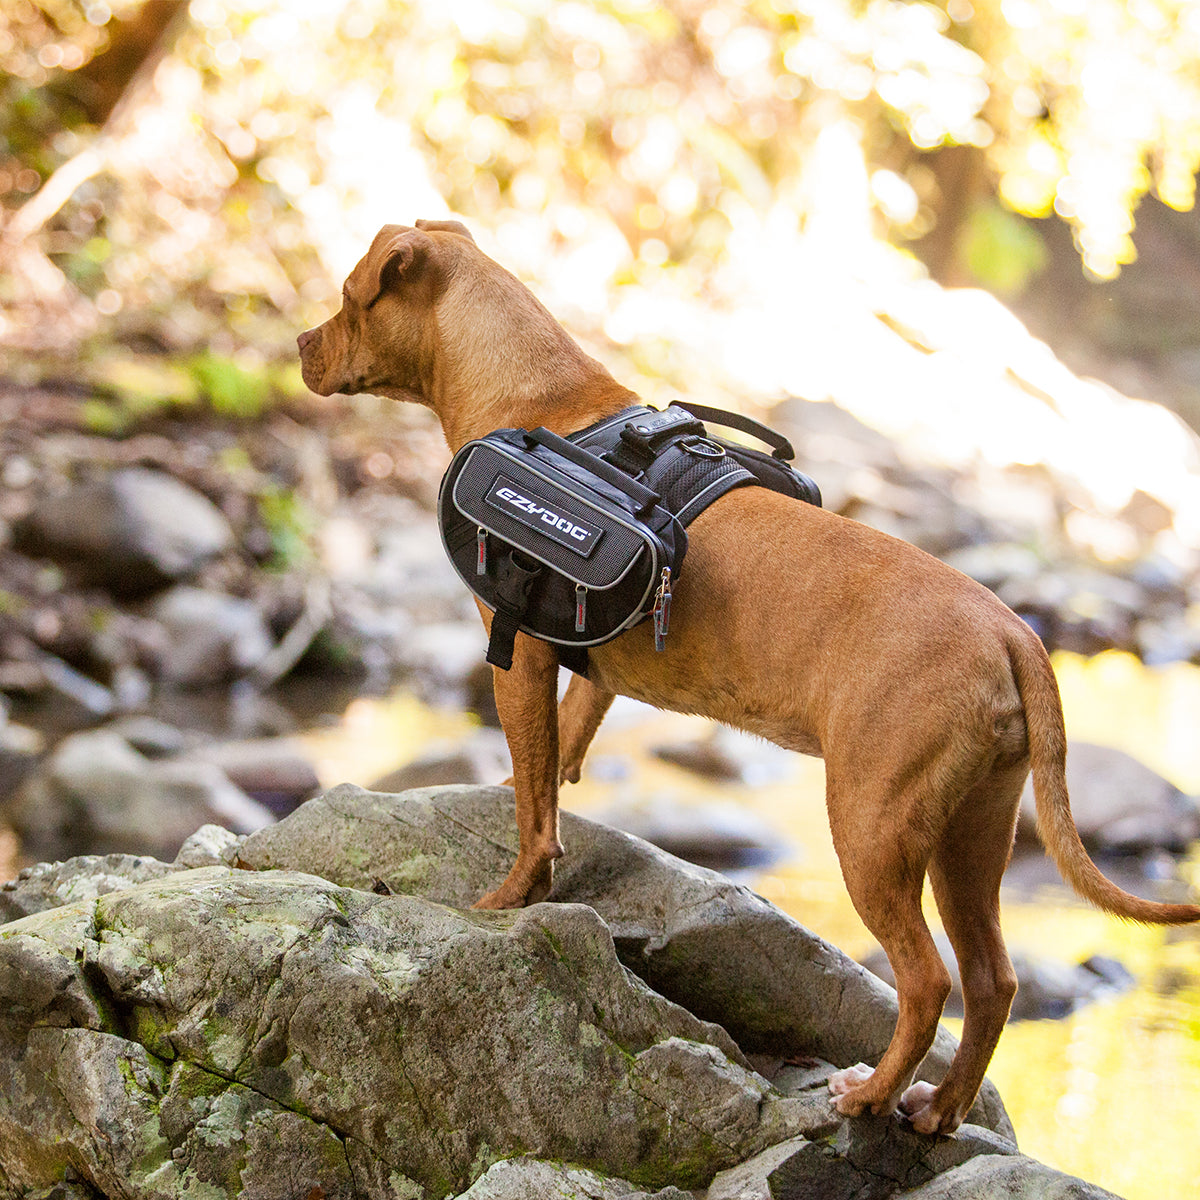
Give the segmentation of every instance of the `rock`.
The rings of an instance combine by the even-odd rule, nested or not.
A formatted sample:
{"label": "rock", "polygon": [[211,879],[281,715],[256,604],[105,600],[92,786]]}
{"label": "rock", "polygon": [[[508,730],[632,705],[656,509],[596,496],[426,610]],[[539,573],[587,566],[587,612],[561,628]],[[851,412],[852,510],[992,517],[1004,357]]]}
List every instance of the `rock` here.
{"label": "rock", "polygon": [[685,742],[655,746],[652,750],[654,756],[707,779],[755,786],[788,778],[795,773],[795,758],[791,753],[759,738],[715,724],[704,736]]}
{"label": "rock", "polygon": [[693,1193],[670,1187],[649,1195],[628,1182],[600,1175],[596,1172],[562,1163],[552,1163],[526,1157],[499,1161],[461,1196],[459,1200],[693,1200]]}
{"label": "rock", "polygon": [[371,791],[395,793],[417,788],[463,784],[495,783],[512,775],[512,768],[506,740],[502,732],[496,729],[481,729],[466,737],[436,743],[419,757],[389,773],[372,785]]}
{"label": "rock", "polygon": [[34,553],[76,565],[87,580],[101,583],[120,594],[138,594],[188,576],[205,562],[230,548],[235,538],[225,517],[206,497],[167,474],[143,468],[127,468],[97,480],[76,484],[62,494],[41,497],[15,530],[18,545]]}
{"label": "rock", "polygon": [[171,865],[177,869],[187,869],[213,865],[231,865],[244,838],[219,825],[208,824],[203,826],[185,840]]}
{"label": "rock", "polygon": [[65,862],[40,863],[22,870],[16,878],[0,885],[0,924],[66,905],[92,902],[99,896],[127,889],[148,880],[158,879],[175,872],[179,867],[149,857],[115,853],[101,856],[95,855],[76,856]]}
{"label": "rock", "polygon": [[999,1197],[1009,1200],[1120,1200],[1113,1193],[1077,1178],[1065,1175],[1025,1156],[997,1156],[981,1155],[904,1194],[904,1200],[995,1200]]}
{"label": "rock", "polygon": [[1135,620],[1145,605],[1143,590],[1133,581],[1095,569],[1078,568],[1062,570],[1028,579],[1008,579],[996,588],[997,595],[1017,613],[1036,622],[1035,627],[1043,630],[1043,638],[1054,648],[1090,655],[1109,648],[1133,649]]}
{"label": "rock", "polygon": [[916,1133],[899,1117],[867,1117],[841,1123],[833,1137],[816,1142],[801,1137],[787,1144],[792,1153],[783,1156],[779,1145],[740,1168],[746,1173],[736,1190],[731,1190],[720,1175],[713,1184],[722,1188],[714,1199],[711,1189],[707,1200],[851,1200],[881,1200],[921,1184],[947,1170],[981,1155],[1016,1155],[1016,1145],[990,1131],[963,1124],[952,1139],[930,1139]]}
{"label": "rock", "polygon": [[[1030,954],[1019,949],[1010,948],[1010,956],[1018,978],[1018,990],[1010,1012],[1009,1020],[1059,1019],[1067,1016],[1081,1005],[1105,995],[1128,989],[1133,984],[1133,976],[1116,960],[1098,958],[1075,965]],[[961,1017],[963,1013],[963,996],[957,963],[948,938],[940,931],[934,935],[935,944],[950,974],[952,987],[944,1012],[951,1017]],[[894,975],[883,949],[878,949],[863,959],[863,965],[894,987]]]}
{"label": "rock", "polygon": [[[898,1012],[894,992],[870,973],[761,898],[717,873],[684,863],[638,839],[564,812],[561,821],[567,853],[557,869],[551,900],[591,905],[609,925],[623,963],[660,993],[707,1020],[722,1024],[745,1052],[789,1056],[812,1055],[839,1065],[877,1061],[890,1039]],[[503,879],[516,855],[517,837],[511,789],[491,787],[427,788],[393,798],[345,785],[307,803],[280,824],[250,834],[240,848],[238,863],[248,868],[312,871],[344,886],[369,889],[381,880],[395,894],[419,894],[456,907],[466,907]],[[986,1082],[969,1119],[1010,1136],[1011,1126],[993,1086]],[[957,1043],[942,1029],[920,1071],[940,1080]],[[370,828],[370,856],[363,854],[364,827]]]}
{"label": "rock", "polygon": [[187,750],[192,743],[190,736],[173,724],[148,716],[127,716],[111,722],[105,727],[111,732],[115,733],[146,758],[159,759],[178,756]]}
{"label": "rock", "polygon": [[193,760],[214,764],[241,790],[277,817],[286,815],[320,790],[320,781],[311,760],[298,741],[288,738],[256,738],[238,741],[221,742],[197,748],[190,756]]}
{"label": "rock", "polygon": [[44,741],[41,735],[32,729],[9,721],[4,707],[0,701],[0,800],[14,792],[22,782],[35,768],[44,750]]}
{"label": "rock", "polygon": [[[1181,853],[1200,836],[1200,804],[1138,760],[1118,749],[1075,741],[1069,743],[1066,771],[1074,821],[1086,846],[1093,852],[1131,854],[1156,849]],[[1028,781],[1021,799],[1017,838],[1036,843],[1036,812],[1031,785]]]}
{"label": "rock", "polygon": [[742,806],[718,801],[694,803],[674,800],[668,796],[659,795],[640,800],[619,801],[594,814],[595,819],[641,838],[682,859],[710,868],[721,870],[765,865],[778,859],[788,849],[782,835]]}
{"label": "rock", "polygon": [[466,1189],[490,1162],[524,1153],[572,1162],[649,1187],[696,1186],[768,1144],[803,1131],[804,1105],[778,1096],[746,1066],[730,1037],[649,990],[621,966],[607,930],[593,911],[577,904],[542,905],[511,913],[459,913],[418,897],[377,897],[294,872],[255,873],[209,866],[10,923],[0,938],[0,1127],[22,1135],[0,1141],[4,1178],[19,1192],[53,1185],[70,1163],[104,1194],[185,1195],[206,1183],[238,1195],[261,1195],[272,1178],[323,1188],[323,1194],[353,1196],[354,1156],[391,1170],[391,1191],[372,1194],[434,1199]]}
{"label": "rock", "polygon": [[400,666],[417,677],[423,693],[435,700],[463,699],[468,694],[473,676],[479,664],[484,661],[487,649],[487,635],[478,619],[439,622],[415,626],[402,648]]}
{"label": "rock", "polygon": [[216,765],[187,759],[149,760],[112,731],[98,730],[69,736],[11,798],[0,804],[0,814],[21,837],[27,854],[40,858],[65,858],[75,854],[129,852],[170,860],[185,838],[201,824],[214,822],[244,833],[272,822],[271,814],[233,785]]}
{"label": "rock", "polygon": [[151,604],[150,613],[167,631],[169,648],[158,664],[158,673],[162,679],[183,687],[196,687],[223,682],[245,675],[261,662],[272,649],[273,641],[265,620],[256,605],[249,600],[179,584],[158,598]]}
{"label": "rock", "polygon": [[[589,880],[557,881],[562,902],[502,913],[457,911],[438,902],[483,890],[510,860],[515,833],[507,788],[444,788],[383,797],[345,786],[304,806],[278,826],[241,839],[211,827],[197,831],[174,864],[112,858],[36,867],[5,893],[22,899],[29,914],[0,928],[0,1193],[17,1197],[184,1196],[377,1200],[689,1200],[707,1186],[707,1200],[878,1200],[893,1196],[1106,1196],[1019,1155],[1007,1135],[965,1124],[952,1139],[921,1137],[899,1117],[840,1118],[824,1089],[832,1064],[777,1051],[748,1058],[727,1032],[650,989],[626,964],[672,979],[659,957],[677,958],[685,975],[674,982],[712,1004],[725,997],[724,1023],[763,1043],[795,1045],[798,1016],[781,987],[764,996],[761,982],[779,974],[802,1008],[820,1004],[818,1044],[854,1043],[866,1008],[891,1025],[885,994],[847,960],[743,889],[622,834],[566,816],[571,859]],[[322,855],[322,870],[378,885],[376,871],[436,897],[352,888],[284,866],[282,859]],[[589,887],[610,921],[573,899]],[[730,981],[723,991],[713,983],[722,963]],[[993,1093],[993,1122],[1009,1131]],[[784,999],[779,1014],[751,1011]]]}
{"label": "rock", "polygon": [[116,708],[116,698],[113,691],[80,672],[57,656],[46,651],[24,638],[16,637],[8,640],[8,650],[16,650],[16,657],[0,664],[0,683],[6,691],[20,692],[54,704],[62,719],[70,723],[88,723],[110,716]]}
{"label": "rock", "polygon": [[375,552],[358,583],[368,595],[389,605],[402,605],[417,625],[443,622],[449,617],[478,620],[475,606],[443,549],[435,514],[406,498],[375,494],[358,507],[358,516],[372,532]]}

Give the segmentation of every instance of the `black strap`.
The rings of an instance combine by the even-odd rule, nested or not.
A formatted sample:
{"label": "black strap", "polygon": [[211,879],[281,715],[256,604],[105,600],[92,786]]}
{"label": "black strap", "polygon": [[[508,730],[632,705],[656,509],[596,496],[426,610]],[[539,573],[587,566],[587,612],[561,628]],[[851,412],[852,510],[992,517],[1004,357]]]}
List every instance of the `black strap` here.
{"label": "black strap", "polygon": [[512,668],[515,640],[515,636],[520,627],[520,620],[517,615],[503,608],[496,608],[493,618],[486,657],[486,662],[507,671]]}
{"label": "black strap", "polygon": [[576,464],[583,467],[633,498],[639,507],[639,511],[645,511],[657,504],[660,498],[656,493],[597,455],[553,433],[544,427],[538,427],[523,434],[528,441],[541,444],[555,451]]}
{"label": "black strap", "polygon": [[674,405],[685,410],[701,420],[734,429],[759,439],[771,447],[773,457],[787,461],[792,460],[796,455],[789,440],[778,432],[751,418],[738,414],[698,404],[688,400],[672,400]]}
{"label": "black strap", "polygon": [[497,575],[497,606],[494,613],[486,658],[488,663],[506,670],[512,668],[515,637],[529,604],[530,589],[542,570],[542,565],[530,559],[532,566],[527,568],[518,559],[518,550],[499,559],[496,565]]}
{"label": "black strap", "polygon": [[580,676],[587,678],[589,660],[588,647],[579,645],[558,645],[557,650],[560,665]]}

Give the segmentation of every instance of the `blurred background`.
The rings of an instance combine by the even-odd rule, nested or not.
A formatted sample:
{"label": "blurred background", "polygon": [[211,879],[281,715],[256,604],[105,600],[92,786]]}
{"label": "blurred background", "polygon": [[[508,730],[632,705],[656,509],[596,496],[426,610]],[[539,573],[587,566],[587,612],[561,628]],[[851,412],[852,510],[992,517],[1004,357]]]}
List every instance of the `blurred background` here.
{"label": "blurred background", "polygon": [[[7,0],[0,17],[0,878],[35,860],[120,851],[172,858],[182,838],[207,819],[249,830],[339,780],[396,787],[506,775],[475,608],[443,559],[431,506],[448,453],[429,414],[368,397],[317,399],[300,382],[293,339],[336,309],[342,280],[382,223],[456,215],[625,383],[655,405],[683,396],[763,417],[789,435],[831,508],[912,541],[993,587],[1054,651],[1072,739],[1072,794],[1085,839],[1109,874],[1143,893],[1173,897],[1200,879],[1200,221],[1193,203],[1200,155],[1200,5],[1193,0],[390,0]],[[1188,1193],[1200,1171],[1200,943],[1194,933],[1131,929],[1075,905],[1023,832],[1004,919],[1031,1006],[1007,1031],[993,1069],[1025,1151],[1132,1198]],[[615,709],[568,803],[738,876],[853,955],[873,950],[845,896],[823,822],[820,765],[698,723],[626,704]]]}

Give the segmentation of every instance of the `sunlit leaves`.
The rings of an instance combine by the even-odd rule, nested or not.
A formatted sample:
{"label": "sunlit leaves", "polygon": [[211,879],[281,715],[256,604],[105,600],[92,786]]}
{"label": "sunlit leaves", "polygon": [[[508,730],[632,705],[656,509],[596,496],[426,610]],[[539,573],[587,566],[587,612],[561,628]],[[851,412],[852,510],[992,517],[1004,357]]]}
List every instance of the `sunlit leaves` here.
{"label": "sunlit leaves", "polygon": [[[922,159],[942,146],[966,146],[985,156],[1000,200],[1019,215],[1057,214],[1074,226],[1083,262],[1094,275],[1110,275],[1133,255],[1131,211],[1148,188],[1181,209],[1191,205],[1200,148],[1200,7],[1191,0],[547,0],[192,0],[189,26],[129,112],[106,133],[105,160],[44,229],[45,246],[100,315],[151,326],[170,344],[188,345],[204,329],[220,341],[286,345],[282,332],[318,315],[336,297],[331,283],[351,265],[379,223],[455,211],[480,221],[514,266],[551,284],[573,271],[559,298],[602,321],[613,288],[666,269],[692,293],[717,286],[740,220],[788,211],[797,227],[829,229],[836,238],[916,237],[932,228],[941,201]],[[41,86],[76,68],[102,49],[111,10],[97,0],[12,0],[0,18],[0,63],[8,72],[7,154],[0,160],[0,202],[12,212],[63,162],[89,144],[90,130],[47,132],[63,115]],[[963,233],[984,278],[1025,279],[1035,258],[1008,237],[1016,227],[984,206]]]}

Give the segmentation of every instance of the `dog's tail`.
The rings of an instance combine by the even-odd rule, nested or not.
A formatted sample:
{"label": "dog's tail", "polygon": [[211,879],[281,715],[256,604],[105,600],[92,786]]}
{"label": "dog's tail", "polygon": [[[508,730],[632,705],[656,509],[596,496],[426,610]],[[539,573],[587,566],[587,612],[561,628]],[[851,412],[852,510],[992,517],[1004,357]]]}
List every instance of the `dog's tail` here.
{"label": "dog's tail", "polygon": [[1133,896],[1109,881],[1092,862],[1081,840],[1071,812],[1065,775],[1066,741],[1060,694],[1047,653],[1036,637],[1016,636],[1009,639],[1009,655],[1018,692],[1024,707],[1039,836],[1066,881],[1083,898],[1103,910],[1133,921],[1158,924],[1183,924],[1200,920],[1200,906],[1153,902]]}

